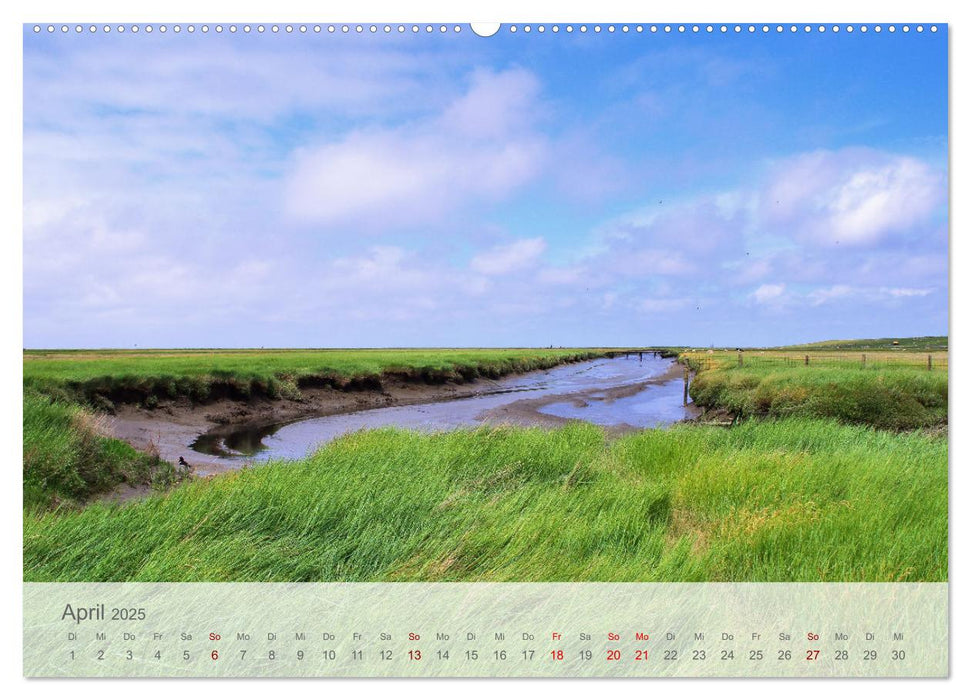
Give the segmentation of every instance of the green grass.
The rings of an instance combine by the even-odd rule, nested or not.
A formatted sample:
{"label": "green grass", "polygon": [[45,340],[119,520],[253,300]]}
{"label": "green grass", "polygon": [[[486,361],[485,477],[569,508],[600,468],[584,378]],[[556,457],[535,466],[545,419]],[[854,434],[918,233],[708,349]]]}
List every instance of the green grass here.
{"label": "green grass", "polygon": [[947,580],[947,440],[929,433],[903,432],[947,422],[946,355],[934,350],[934,373],[905,364],[932,347],[915,339],[905,350],[869,349],[867,366],[832,351],[836,343],[816,345],[809,368],[772,352],[747,353],[741,368],[734,353],[685,353],[681,359],[699,371],[690,390],[697,404],[770,420],[745,421],[729,430],[688,425],[607,441],[601,428],[577,424],[552,432],[535,429],[486,429],[431,435],[387,429],[344,437],[304,460],[275,463],[189,484],[134,504],[75,506],[122,481],[142,483],[166,474],[154,460],[98,433],[96,415],[75,402],[110,408],[115,401],[151,402],[166,398],[298,397],[305,387],[375,388],[388,379],[423,382],[465,381],[542,368],[604,354],[606,350],[453,350],[27,351],[24,355],[24,580],[318,581],[850,581]]}
{"label": "green grass", "polygon": [[881,350],[931,352],[939,351],[948,349],[948,336],[924,336],[920,337],[904,337],[869,339],[832,340],[788,346],[783,346],[776,349],[785,350],[814,350],[818,351],[833,350]]}
{"label": "green grass", "polygon": [[609,351],[566,349],[401,349],[383,350],[114,350],[24,351],[24,502],[32,507],[51,507],[65,501],[78,504],[123,482],[164,486],[178,478],[171,465],[140,455],[125,443],[101,437],[96,429],[99,413],[114,411],[117,402],[136,403],[152,408],[161,400],[186,397],[202,403],[221,398],[244,400],[254,397],[300,399],[303,387],[326,386],[342,389],[380,389],[383,382],[391,380],[428,383],[464,382],[483,377],[496,378],[512,373],[548,368],[563,363],[601,356]]}
{"label": "green grass", "polygon": [[111,409],[113,402],[154,402],[160,399],[186,396],[201,402],[221,397],[244,399],[254,396],[299,398],[301,388],[312,386],[332,386],[336,388],[379,388],[382,381],[389,379],[433,383],[472,381],[480,377],[496,378],[513,373],[549,368],[558,364],[602,356],[606,351],[593,349],[415,349],[269,350],[83,350],[61,351],[28,350],[23,353],[24,387],[67,399],[87,402],[98,408]]}
{"label": "green grass", "polygon": [[503,428],[424,435],[398,429],[348,435],[301,461],[274,463],[181,486],[167,494],[123,507],[97,504],[78,512],[25,513],[24,568],[26,581],[942,581],[947,579],[947,441],[918,433],[893,433],[829,421],[789,419],[778,421],[748,421],[730,430],[692,426],[641,432],[611,443],[597,427],[577,423],[555,431]]}
{"label": "green grass", "polygon": [[155,482],[158,486],[174,478],[171,467],[150,456],[138,452],[124,442],[101,436],[98,426],[98,417],[80,406],[67,404],[28,390],[24,395],[23,434],[23,499],[25,507],[32,510],[64,505],[78,505],[95,494],[109,490],[123,482],[135,485]]}
{"label": "green grass", "polygon": [[779,363],[760,365],[757,358],[747,359],[741,368],[729,362],[717,362],[708,370],[702,356],[695,355],[687,358],[688,363],[700,369],[688,390],[695,404],[710,409],[723,409],[739,417],[757,416],[780,417],[794,416],[834,418],[845,422],[863,424],[885,429],[903,430],[945,425],[948,415],[948,373],[939,371],[932,372],[914,367],[875,366],[863,367],[803,365],[797,362],[788,367]]}

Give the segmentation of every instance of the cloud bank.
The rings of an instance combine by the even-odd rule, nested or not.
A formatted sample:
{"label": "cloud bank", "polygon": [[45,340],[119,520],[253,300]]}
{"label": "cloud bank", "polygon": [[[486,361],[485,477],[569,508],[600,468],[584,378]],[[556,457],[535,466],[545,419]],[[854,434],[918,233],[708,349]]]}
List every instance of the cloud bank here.
{"label": "cloud bank", "polygon": [[[170,346],[583,345],[659,343],[777,343],[833,337],[938,333],[947,328],[947,172],[937,133],[922,124],[883,140],[862,135],[837,143],[791,144],[805,109],[774,126],[774,113],[787,108],[771,81],[817,76],[809,60],[752,70],[771,59],[694,49],[645,58],[643,48],[612,52],[535,54],[529,62],[513,49],[455,39],[420,50],[394,37],[368,45],[348,37],[317,44],[300,38],[180,37],[178,48],[159,37],[101,37],[80,43],[30,35],[25,37],[24,343],[28,346]],[[737,157],[711,146],[710,134],[727,129],[733,137],[772,144]],[[719,99],[718,110],[694,109],[682,82]],[[844,109],[838,90],[818,94]],[[806,120],[803,132],[838,126]],[[745,86],[768,80],[758,95]]]}

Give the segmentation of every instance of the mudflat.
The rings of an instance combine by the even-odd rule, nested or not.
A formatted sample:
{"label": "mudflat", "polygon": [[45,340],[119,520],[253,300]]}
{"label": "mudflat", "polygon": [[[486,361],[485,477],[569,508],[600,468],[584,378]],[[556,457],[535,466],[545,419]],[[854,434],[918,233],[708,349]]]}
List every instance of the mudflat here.
{"label": "mudflat", "polygon": [[433,385],[387,381],[383,383],[381,390],[359,390],[345,391],[328,387],[303,389],[300,400],[284,398],[277,399],[257,398],[246,401],[223,399],[208,404],[198,404],[185,397],[161,403],[152,409],[133,404],[121,404],[104,424],[108,436],[126,441],[138,450],[157,453],[164,461],[175,462],[182,456],[192,465],[197,476],[205,476],[231,469],[225,460],[193,450],[189,447],[200,434],[236,429],[246,425],[266,425],[287,423],[308,418],[336,415],[369,409],[437,402],[489,394],[498,390],[499,381],[481,378],[472,383]]}
{"label": "mudflat", "polygon": [[[661,374],[643,381],[604,388],[596,387],[566,393],[545,395],[540,397],[523,399],[491,409],[483,413],[481,417],[487,422],[513,425],[559,427],[575,419],[544,412],[543,409],[554,404],[568,402],[579,408],[593,402],[610,402],[637,395],[649,387],[664,384],[682,376],[683,366],[673,363]],[[622,434],[643,428],[639,426],[621,422],[608,426],[608,432],[615,434]],[[686,411],[691,418],[698,413],[694,407],[686,407]]]}

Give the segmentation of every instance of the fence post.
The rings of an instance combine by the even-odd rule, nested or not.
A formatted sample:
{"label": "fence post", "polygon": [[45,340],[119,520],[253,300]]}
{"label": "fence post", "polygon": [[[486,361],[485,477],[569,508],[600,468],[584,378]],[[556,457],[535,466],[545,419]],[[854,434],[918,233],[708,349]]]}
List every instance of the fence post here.
{"label": "fence post", "polygon": [[810,357],[807,353],[804,357],[804,364],[807,366],[809,366],[810,362]]}
{"label": "fence post", "polygon": [[743,366],[743,356],[741,351],[738,351],[738,358],[737,363],[738,361],[738,366],[741,367]]}
{"label": "fence post", "polygon": [[687,406],[688,400],[689,378],[689,370],[687,366],[685,366],[683,372],[683,405]]}
{"label": "fence post", "polygon": [[927,367],[928,371],[932,371],[932,355],[928,353],[927,360]]}
{"label": "fence post", "polygon": [[862,368],[866,368],[866,353],[862,354]]}

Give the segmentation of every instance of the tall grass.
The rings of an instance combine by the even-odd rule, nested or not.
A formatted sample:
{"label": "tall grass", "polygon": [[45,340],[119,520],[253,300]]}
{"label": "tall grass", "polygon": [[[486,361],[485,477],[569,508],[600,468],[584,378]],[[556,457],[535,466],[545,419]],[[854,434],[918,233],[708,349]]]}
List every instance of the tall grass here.
{"label": "tall grass", "polygon": [[936,581],[947,579],[947,441],[915,433],[895,434],[828,421],[793,419],[744,423],[731,430],[689,426],[642,432],[609,444],[598,427],[575,423],[555,431],[515,428],[468,430],[428,435],[394,429],[350,434],[304,460],[271,464],[186,485],[170,493],[127,506],[93,505],[80,512],[27,513],[24,524],[24,580],[147,581]]}
{"label": "tall grass", "polygon": [[175,478],[172,467],[161,462],[158,458],[137,452],[126,443],[102,436],[98,423],[101,418],[78,406],[64,403],[28,390],[23,399],[23,472],[24,506],[29,509],[42,509],[59,505],[80,504],[94,494],[109,490],[123,482],[131,484],[167,483]]}
{"label": "tall grass", "polygon": [[693,402],[704,408],[725,410],[739,417],[759,416],[776,417],[797,416],[835,418],[845,422],[863,424],[885,429],[902,430],[936,426],[948,422],[948,373],[903,366],[837,366],[812,363],[808,366],[759,363],[757,357],[740,367],[719,355],[713,361],[703,355],[685,355],[684,362],[698,370],[689,389]]}

